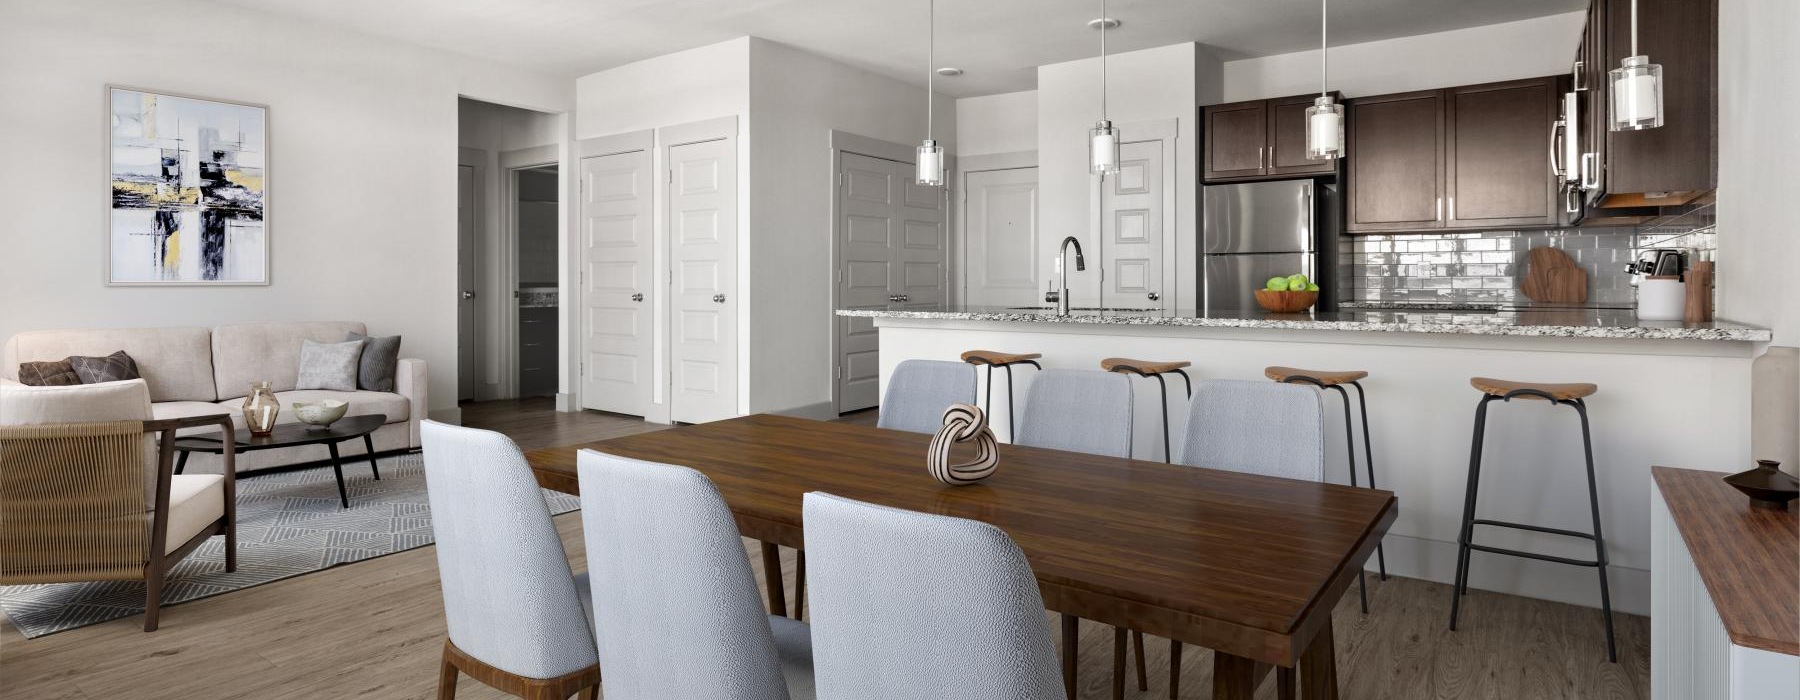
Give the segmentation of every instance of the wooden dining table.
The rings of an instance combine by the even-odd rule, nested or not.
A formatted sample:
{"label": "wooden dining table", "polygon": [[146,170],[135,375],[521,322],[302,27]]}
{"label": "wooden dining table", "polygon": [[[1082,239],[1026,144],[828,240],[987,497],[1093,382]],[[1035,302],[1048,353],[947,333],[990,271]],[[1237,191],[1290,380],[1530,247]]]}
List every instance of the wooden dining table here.
{"label": "wooden dining table", "polygon": [[[765,556],[779,545],[803,550],[802,495],[813,490],[892,507],[983,521],[999,527],[1017,543],[1031,564],[1047,608],[1063,614],[1066,626],[1082,618],[1214,650],[1214,698],[1248,698],[1272,667],[1298,668],[1300,698],[1336,698],[1332,612],[1397,516],[1397,499],[1388,491],[1002,444],[997,473],[976,485],[949,486],[930,478],[924,465],[930,435],[765,414],[526,453],[540,486],[577,495],[577,452],[582,449],[694,468],[713,480],[744,536],[764,542]],[[773,610],[783,594],[776,561],[770,594]],[[1065,644],[1064,672],[1073,688],[1073,647]]]}

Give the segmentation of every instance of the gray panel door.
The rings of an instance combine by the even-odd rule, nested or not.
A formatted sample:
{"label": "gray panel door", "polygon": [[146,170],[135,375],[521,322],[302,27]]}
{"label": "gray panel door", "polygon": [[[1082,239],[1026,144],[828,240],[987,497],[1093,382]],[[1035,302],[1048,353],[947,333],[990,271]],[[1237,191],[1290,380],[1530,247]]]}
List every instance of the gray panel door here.
{"label": "gray panel door", "polygon": [[[944,189],[917,185],[912,164],[846,152],[840,158],[837,235],[838,297],[839,307],[871,309],[896,307],[939,308],[946,300],[946,270],[948,262]],[[880,402],[878,335],[872,319],[836,317],[838,355],[836,372],[838,409],[842,413],[877,406]]]}
{"label": "gray panel door", "polygon": [[1160,140],[1125,142],[1120,147],[1120,171],[1103,179],[1101,255],[1105,261],[1101,306],[1131,308],[1164,308],[1164,220],[1167,213],[1164,183],[1164,142]]}
{"label": "gray panel door", "polygon": [[965,304],[973,306],[1030,306],[1039,304],[1044,286],[1036,259],[1040,248],[1038,222],[1036,216],[1039,190],[1037,167],[968,172],[964,192],[966,230],[963,235],[965,252]]}

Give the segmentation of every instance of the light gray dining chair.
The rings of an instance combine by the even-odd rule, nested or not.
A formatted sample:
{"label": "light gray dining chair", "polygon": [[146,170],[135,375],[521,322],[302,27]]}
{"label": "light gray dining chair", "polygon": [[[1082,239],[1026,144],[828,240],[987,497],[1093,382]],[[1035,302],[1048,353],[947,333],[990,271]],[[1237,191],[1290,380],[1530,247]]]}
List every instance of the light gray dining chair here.
{"label": "light gray dining chair", "polygon": [[896,366],[889,378],[887,388],[881,404],[877,423],[878,427],[912,432],[935,433],[941,428],[944,411],[953,404],[974,404],[976,400],[976,367],[968,363],[931,360],[905,360]]}
{"label": "light gray dining chair", "polygon": [[580,691],[584,699],[596,697],[600,676],[586,577],[573,575],[543,495],[522,453],[510,439],[499,433],[424,421],[420,427],[424,465],[448,632],[440,668],[439,700],[453,699],[459,671],[524,698],[566,698]]}
{"label": "light gray dining chair", "polygon": [[1064,691],[1039,589],[1024,554],[1004,532],[986,523],[883,507],[816,492],[804,495],[803,516],[806,535],[818,688],[821,697],[865,700],[919,698],[1005,700],[1049,700],[1063,697]]}
{"label": "light gray dining chair", "polygon": [[[1311,481],[1323,481],[1325,468],[1324,433],[1324,405],[1320,390],[1313,386],[1255,381],[1213,379],[1198,382],[1191,404],[1181,464],[1252,474]],[[1179,681],[1181,642],[1171,641],[1171,697],[1175,697]],[[1295,681],[1294,668],[1276,668],[1282,698],[1291,697]],[[1363,604],[1366,613],[1366,589]]]}
{"label": "light gray dining chair", "polygon": [[1132,444],[1133,398],[1130,378],[1122,374],[1091,370],[1049,369],[1037,374],[1030,386],[1016,444],[1115,457],[1130,457]]}
{"label": "light gray dining chair", "polygon": [[742,539],[729,510],[711,481],[694,469],[581,450],[577,465],[583,507],[582,517],[599,630],[599,655],[605,670],[604,691],[608,697],[630,700],[705,698],[720,700],[812,700],[812,650],[807,624],[764,613]]}

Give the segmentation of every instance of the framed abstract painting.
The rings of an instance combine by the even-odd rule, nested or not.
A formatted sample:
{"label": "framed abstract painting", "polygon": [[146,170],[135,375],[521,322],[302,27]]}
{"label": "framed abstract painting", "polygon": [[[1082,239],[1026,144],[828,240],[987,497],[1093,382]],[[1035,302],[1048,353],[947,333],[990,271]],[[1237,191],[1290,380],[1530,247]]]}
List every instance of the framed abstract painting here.
{"label": "framed abstract painting", "polygon": [[267,107],[109,85],[107,91],[109,144],[107,149],[109,212],[106,236],[106,284],[115,286],[160,285],[269,285]]}

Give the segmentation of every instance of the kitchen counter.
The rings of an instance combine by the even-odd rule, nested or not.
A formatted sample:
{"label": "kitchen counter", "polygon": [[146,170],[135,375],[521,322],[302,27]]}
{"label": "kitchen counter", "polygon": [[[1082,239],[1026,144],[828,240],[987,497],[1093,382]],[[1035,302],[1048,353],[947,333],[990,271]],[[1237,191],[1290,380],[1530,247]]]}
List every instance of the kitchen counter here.
{"label": "kitchen counter", "polygon": [[1628,309],[1560,308],[1431,310],[1358,308],[1303,314],[1271,314],[1260,310],[1204,313],[1188,310],[1078,309],[1068,317],[1058,316],[1052,307],[967,307],[915,308],[895,306],[883,309],[847,309],[836,312],[841,316],[853,317],[1034,323],[1138,325],[1189,327],[1343,331],[1574,338],[1770,342],[1773,334],[1767,329],[1724,321],[1697,324],[1640,320]]}

